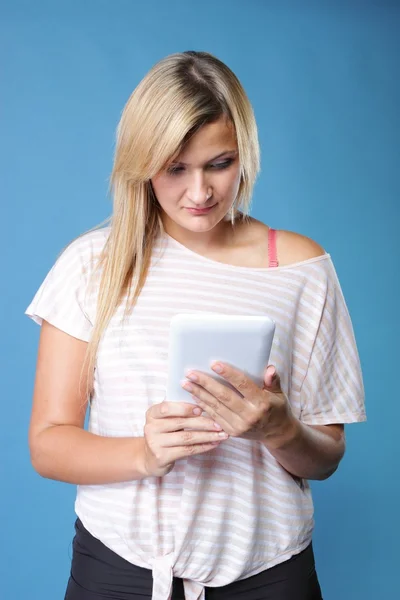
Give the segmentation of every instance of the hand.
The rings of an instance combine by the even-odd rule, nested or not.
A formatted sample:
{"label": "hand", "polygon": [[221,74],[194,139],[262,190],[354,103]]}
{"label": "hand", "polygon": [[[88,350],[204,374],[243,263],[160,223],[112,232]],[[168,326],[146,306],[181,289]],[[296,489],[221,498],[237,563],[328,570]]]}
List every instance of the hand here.
{"label": "hand", "polygon": [[[192,371],[185,376],[191,381],[182,382],[182,387],[190,392],[200,407],[231,436],[264,441],[286,435],[293,425],[293,418],[287,396],[281,391],[280,378],[275,369],[272,365],[268,366],[264,374],[263,389],[259,388],[255,383],[242,372],[226,364],[218,362],[212,365],[213,370],[226,380],[234,389],[229,388],[209,375],[198,371]],[[219,372],[218,365],[223,369]],[[193,389],[188,389],[188,384]]]}
{"label": "hand", "polygon": [[[188,403],[164,401],[151,407],[146,411],[146,423],[144,429],[144,470],[147,477],[152,476],[160,477],[171,471],[174,466],[176,460],[189,456],[206,452],[218,446],[223,440],[228,438],[227,434],[221,430],[222,428],[211,419],[207,417],[201,416],[202,412],[198,407]],[[183,431],[187,428],[193,428],[197,431]]]}

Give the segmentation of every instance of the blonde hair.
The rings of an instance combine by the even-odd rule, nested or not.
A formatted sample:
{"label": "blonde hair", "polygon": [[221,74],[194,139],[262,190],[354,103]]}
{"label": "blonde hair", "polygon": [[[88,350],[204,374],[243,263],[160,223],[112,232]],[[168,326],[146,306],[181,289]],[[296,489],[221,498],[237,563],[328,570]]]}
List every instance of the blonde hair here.
{"label": "blonde hair", "polygon": [[[206,52],[187,51],[169,55],[155,64],[134,90],[124,108],[118,126],[114,162],[110,183],[113,195],[113,212],[110,221],[110,232],[96,267],[101,270],[96,317],[85,360],[88,376],[87,397],[93,393],[93,376],[98,348],[103,333],[127,293],[125,316],[133,309],[147,277],[154,241],[163,229],[159,204],[154,194],[150,180],[180,152],[187,141],[203,124],[214,122],[224,115],[233,126],[238,148],[241,177],[237,196],[229,214],[233,225],[237,216],[244,217],[249,214],[253,187],[260,168],[260,154],[256,122],[251,104],[239,80],[227,66],[213,55]],[[103,223],[89,231],[100,228]]]}

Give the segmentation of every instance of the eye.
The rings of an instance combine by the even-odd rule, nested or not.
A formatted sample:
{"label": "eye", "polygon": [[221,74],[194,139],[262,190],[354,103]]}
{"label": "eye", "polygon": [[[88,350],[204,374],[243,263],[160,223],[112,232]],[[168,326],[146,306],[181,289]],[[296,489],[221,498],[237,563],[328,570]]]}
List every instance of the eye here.
{"label": "eye", "polygon": [[[228,168],[234,161],[234,159],[229,159],[219,163],[210,164],[207,168],[214,170],[222,170]],[[181,174],[185,169],[183,167],[175,166],[174,166],[167,169],[168,174],[173,176]]]}
{"label": "eye", "polygon": [[210,168],[220,170],[224,169],[228,167],[233,163],[233,159],[230,159],[220,163],[216,163],[212,165],[210,165]]}
{"label": "eye", "polygon": [[167,173],[171,175],[176,175],[180,173],[184,170],[183,167],[172,167],[168,169],[167,168]]}

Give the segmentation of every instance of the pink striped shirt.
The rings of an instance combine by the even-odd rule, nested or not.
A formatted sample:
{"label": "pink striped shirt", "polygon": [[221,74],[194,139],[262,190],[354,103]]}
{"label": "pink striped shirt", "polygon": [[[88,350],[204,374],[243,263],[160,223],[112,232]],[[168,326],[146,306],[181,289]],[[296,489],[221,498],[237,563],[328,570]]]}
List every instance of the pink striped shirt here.
{"label": "pink striped shirt", "polygon": [[[177,313],[214,312],[224,314],[269,315],[276,323],[276,333],[270,360],[280,374],[282,387],[296,416],[307,424],[348,423],[365,420],[364,393],[359,357],[350,318],[333,263],[329,254],[285,266],[264,268],[252,268],[229,265],[201,256],[167,235],[156,242],[147,280],[132,315],[123,323],[123,304],[116,312],[101,341],[95,374],[94,394],[89,421],[89,431],[102,436],[143,436],[146,409],[163,400],[166,388],[169,321]],[[164,477],[102,485],[78,485],[75,509],[85,527],[108,547],[131,563],[154,570],[153,600],[170,600],[173,576],[184,578],[186,600],[204,600],[204,586],[221,586],[256,574],[288,559],[301,551],[310,543],[314,526],[312,497],[308,481],[300,482],[281,467],[261,442],[232,437],[210,452],[178,461],[172,471]],[[90,338],[96,311],[97,278],[93,287],[88,290],[88,280],[93,265],[108,235],[109,227],[83,235],[71,243],[50,270],[25,313],[41,325],[43,318],[73,336],[86,341]]]}

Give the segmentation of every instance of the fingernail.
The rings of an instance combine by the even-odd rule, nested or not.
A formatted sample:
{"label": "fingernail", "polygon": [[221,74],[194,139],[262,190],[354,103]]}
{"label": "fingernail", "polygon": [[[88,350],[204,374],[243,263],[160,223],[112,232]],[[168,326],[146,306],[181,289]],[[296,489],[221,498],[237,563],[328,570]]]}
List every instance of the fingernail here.
{"label": "fingernail", "polygon": [[186,381],[181,384],[184,389],[190,392],[192,392],[194,388],[193,387],[189,382]]}
{"label": "fingernail", "polygon": [[212,368],[215,372],[220,373],[221,373],[223,369],[222,370],[222,366],[218,363],[214,364],[216,365],[212,365]]}
{"label": "fingernail", "polygon": [[189,371],[186,375],[186,377],[192,381],[196,382],[198,381],[198,377],[194,374],[190,372]]}
{"label": "fingernail", "polygon": [[218,423],[214,422],[215,429],[216,428],[220,430],[223,428],[218,424]]}
{"label": "fingernail", "polygon": [[196,415],[200,415],[202,411],[201,410],[201,409],[197,407],[193,409],[193,413]]}

